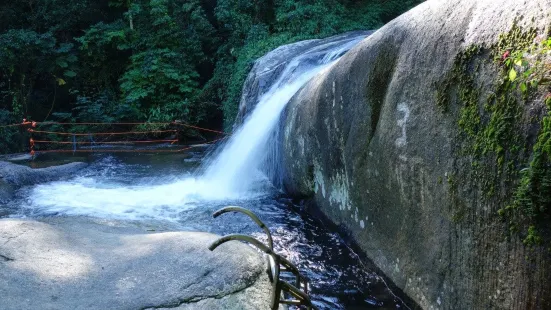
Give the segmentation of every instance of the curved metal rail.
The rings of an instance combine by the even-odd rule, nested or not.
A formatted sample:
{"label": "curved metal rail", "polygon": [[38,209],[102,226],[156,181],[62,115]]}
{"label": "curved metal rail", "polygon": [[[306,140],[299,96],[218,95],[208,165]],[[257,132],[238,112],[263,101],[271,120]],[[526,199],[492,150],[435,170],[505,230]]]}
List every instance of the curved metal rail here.
{"label": "curved metal rail", "polygon": [[266,234],[268,238],[269,249],[273,250],[273,241],[271,233],[268,228],[254,213],[247,209],[239,207],[229,207],[223,208],[217,211],[213,214],[213,217],[216,218],[221,215],[225,213],[231,212],[235,212],[242,213],[248,216],[262,229],[263,229]]}
{"label": "curved metal rail", "polygon": [[[303,308],[317,310],[316,306],[312,304],[311,300],[308,294],[308,279],[300,273],[297,267],[293,265],[290,261],[273,251],[273,240],[270,232],[267,226],[251,211],[240,207],[227,207],[217,211],[212,215],[215,218],[222,214],[229,212],[239,212],[247,215],[261,228],[265,231],[268,237],[268,246],[256,239],[250,236],[239,234],[230,234],[222,237],[216,240],[208,247],[210,251],[214,251],[217,247],[226,242],[234,240],[246,242],[254,246],[266,254],[268,258],[268,272],[272,286],[271,306],[272,310],[278,310],[280,304],[294,305]],[[295,285],[280,280],[280,272],[289,272],[293,274],[295,278]],[[286,295],[290,296],[293,299],[286,299]]]}

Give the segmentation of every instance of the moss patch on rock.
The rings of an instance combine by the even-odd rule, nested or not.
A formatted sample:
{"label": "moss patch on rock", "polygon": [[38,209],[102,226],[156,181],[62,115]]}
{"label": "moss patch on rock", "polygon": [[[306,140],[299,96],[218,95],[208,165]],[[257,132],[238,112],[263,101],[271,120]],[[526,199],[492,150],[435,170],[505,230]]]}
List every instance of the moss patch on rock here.
{"label": "moss patch on rock", "polygon": [[520,229],[524,226],[528,225],[528,233],[524,241],[525,244],[542,244],[542,239],[539,235],[542,229],[545,231],[549,229],[548,224],[551,217],[551,96],[546,101],[548,113],[542,120],[540,132],[536,143],[533,147],[532,158],[529,166],[520,172],[520,181],[514,195],[514,201],[499,213],[513,219],[512,225],[519,225],[519,227],[512,226],[514,230]]}
{"label": "moss patch on rock", "polygon": [[[549,91],[549,84],[546,80],[545,74],[551,69],[548,54],[551,49],[551,40],[537,37],[538,32],[535,28],[523,29],[515,23],[509,32],[501,34],[497,42],[490,46],[473,45],[459,52],[454,61],[452,69],[437,87],[436,94],[436,103],[444,114],[453,109],[457,111],[458,136],[461,143],[458,156],[470,159],[471,168],[468,174],[473,178],[472,182],[481,188],[485,198],[489,203],[506,206],[498,211],[510,225],[511,231],[518,232],[523,236],[525,244],[540,244],[550,238],[542,238],[549,230],[548,224],[551,217],[551,111],[551,95],[546,98],[547,107],[541,107],[542,94]],[[527,111],[530,106],[548,110],[547,115],[540,113],[531,117],[535,124],[526,124]],[[497,72],[491,81],[484,81],[479,71],[481,67]],[[539,133],[536,141],[530,141],[526,128],[531,126],[539,128]]]}

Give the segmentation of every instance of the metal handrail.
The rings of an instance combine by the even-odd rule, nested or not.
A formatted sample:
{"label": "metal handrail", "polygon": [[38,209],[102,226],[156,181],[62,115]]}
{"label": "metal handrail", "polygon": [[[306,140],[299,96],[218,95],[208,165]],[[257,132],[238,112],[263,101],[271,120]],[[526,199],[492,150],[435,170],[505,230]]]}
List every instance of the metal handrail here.
{"label": "metal handrail", "polygon": [[[227,207],[214,212],[213,217],[215,218],[222,214],[229,212],[239,212],[247,215],[265,231],[268,237],[268,246],[255,238],[246,235],[238,234],[230,234],[222,237],[216,240],[208,247],[210,251],[213,251],[219,246],[226,242],[234,240],[237,241],[243,241],[251,244],[268,255],[268,268],[268,272],[271,277],[272,287],[272,293],[271,300],[272,310],[278,310],[280,304],[295,305],[300,307],[303,306],[310,310],[317,310],[318,308],[312,304],[311,300],[308,294],[308,279],[300,273],[297,267],[293,265],[290,261],[273,251],[273,240],[270,232],[267,226],[253,213],[249,210],[238,207]],[[296,286],[280,280],[280,271],[291,272],[295,277],[295,282]],[[290,295],[295,299],[285,299],[285,293]],[[302,286],[305,291],[300,291]],[[283,271],[281,267],[285,268]]]}
{"label": "metal handrail", "polygon": [[248,216],[262,229],[263,229],[266,234],[268,238],[269,249],[273,250],[273,241],[271,233],[268,228],[254,213],[249,210],[239,207],[233,206],[231,207],[226,207],[219,210],[214,213],[213,216],[215,218],[225,213],[232,212],[237,212],[242,213]]}

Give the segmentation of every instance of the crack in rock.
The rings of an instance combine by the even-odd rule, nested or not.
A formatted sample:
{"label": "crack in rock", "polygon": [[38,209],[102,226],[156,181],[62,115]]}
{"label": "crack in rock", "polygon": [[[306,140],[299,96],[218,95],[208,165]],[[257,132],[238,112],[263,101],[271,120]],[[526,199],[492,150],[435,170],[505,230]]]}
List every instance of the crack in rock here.
{"label": "crack in rock", "polygon": [[221,295],[207,296],[193,296],[183,299],[181,299],[176,302],[158,305],[156,306],[149,306],[139,309],[142,310],[165,309],[177,308],[183,305],[188,304],[197,303],[205,300],[214,299],[218,300],[229,296],[236,295],[248,289],[257,285],[260,280],[259,276],[256,281],[249,285],[246,285],[240,288],[230,292],[224,293],[223,291]]}
{"label": "crack in rock", "polygon": [[21,236],[26,233],[27,233],[28,229],[24,229],[23,231],[16,235],[10,236],[1,236],[2,239],[6,238],[5,239],[5,241],[2,245],[4,246],[5,245],[14,239],[15,239]]}
{"label": "crack in rock", "polygon": [[6,262],[14,261],[15,259],[9,257],[4,255],[0,254],[0,259]]}

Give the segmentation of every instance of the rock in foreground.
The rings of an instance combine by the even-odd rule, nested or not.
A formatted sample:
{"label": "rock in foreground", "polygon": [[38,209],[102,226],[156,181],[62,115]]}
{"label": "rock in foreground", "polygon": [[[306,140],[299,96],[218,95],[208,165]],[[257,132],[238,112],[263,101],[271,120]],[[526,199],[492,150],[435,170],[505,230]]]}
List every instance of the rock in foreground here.
{"label": "rock in foreground", "polygon": [[269,309],[270,283],[264,271],[264,262],[261,256],[248,246],[237,242],[226,243],[211,253],[206,247],[218,237],[212,234],[193,232],[173,232],[153,233],[135,224],[83,218],[49,218],[40,221],[8,219],[0,220],[0,275],[1,309],[137,309],[160,308],[195,309]]}

